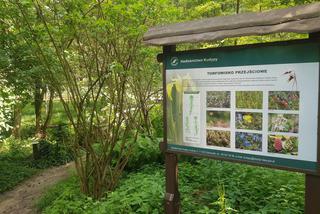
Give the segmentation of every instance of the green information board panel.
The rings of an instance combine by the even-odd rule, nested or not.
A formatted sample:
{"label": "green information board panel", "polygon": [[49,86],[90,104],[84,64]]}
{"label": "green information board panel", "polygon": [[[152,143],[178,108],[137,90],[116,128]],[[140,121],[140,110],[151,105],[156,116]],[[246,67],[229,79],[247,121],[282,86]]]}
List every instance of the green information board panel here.
{"label": "green information board panel", "polygon": [[170,53],[164,56],[166,75],[166,91],[167,149],[172,152],[209,156],[213,158],[235,161],[308,172],[318,172],[318,109],[320,44],[312,42],[303,43],[280,43],[267,45],[211,49]]}

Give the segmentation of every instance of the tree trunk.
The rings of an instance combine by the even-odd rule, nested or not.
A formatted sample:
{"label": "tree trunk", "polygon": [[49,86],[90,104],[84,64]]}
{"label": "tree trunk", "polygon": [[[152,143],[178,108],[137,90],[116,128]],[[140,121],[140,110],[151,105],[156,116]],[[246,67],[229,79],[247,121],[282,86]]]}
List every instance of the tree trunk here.
{"label": "tree trunk", "polygon": [[35,88],[34,99],[35,117],[35,135],[36,137],[41,139],[42,138],[41,127],[42,122],[41,111],[44,98],[45,91],[46,91],[42,86],[41,80],[37,79],[35,82]]}
{"label": "tree trunk", "polygon": [[19,103],[18,103],[14,105],[13,123],[12,136],[16,139],[20,139],[21,137],[21,125],[22,109],[22,105]]}
{"label": "tree trunk", "polygon": [[54,95],[54,91],[53,89],[49,89],[49,101],[46,113],[46,117],[45,121],[41,127],[41,131],[40,129],[41,137],[40,135],[41,139],[42,139],[46,138],[47,134],[47,129],[50,123],[53,113],[53,103]]}

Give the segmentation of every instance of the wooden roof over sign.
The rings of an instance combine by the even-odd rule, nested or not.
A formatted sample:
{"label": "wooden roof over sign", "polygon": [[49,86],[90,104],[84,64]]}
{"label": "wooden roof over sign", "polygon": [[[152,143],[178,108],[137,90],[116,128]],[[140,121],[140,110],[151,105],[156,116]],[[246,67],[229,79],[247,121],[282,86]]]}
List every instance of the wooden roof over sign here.
{"label": "wooden roof over sign", "polygon": [[204,42],[242,36],[257,35],[262,35],[274,33],[284,32],[307,33],[311,33],[320,31],[320,2],[288,8],[255,13],[246,13],[228,16],[221,16],[199,20],[153,27],[146,32],[143,38],[144,43],[151,45],[170,45],[182,43],[189,43]]}

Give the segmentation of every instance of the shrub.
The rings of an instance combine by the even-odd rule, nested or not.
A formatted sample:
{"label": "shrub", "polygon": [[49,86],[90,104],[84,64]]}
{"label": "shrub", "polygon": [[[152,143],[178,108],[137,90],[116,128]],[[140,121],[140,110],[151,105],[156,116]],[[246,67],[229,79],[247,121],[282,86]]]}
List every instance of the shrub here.
{"label": "shrub", "polygon": [[[281,171],[224,162],[200,159],[196,161],[196,164],[185,162],[179,164],[179,188],[181,195],[181,203],[182,213],[186,214],[203,213],[211,214],[226,213],[239,213],[243,214],[264,213],[284,214],[282,213],[302,214],[304,207],[304,180],[302,174]],[[164,168],[156,164],[142,168],[139,172],[132,172],[122,179],[115,191],[108,193],[108,197],[100,201],[95,201],[78,193],[79,188],[74,181],[68,183],[68,188],[64,187],[57,191],[55,196],[50,199],[50,203],[43,207],[48,214],[59,213],[84,213],[88,214],[95,213],[121,213],[125,214],[142,213],[163,213],[164,173]]]}
{"label": "shrub", "polygon": [[17,159],[26,158],[31,154],[32,150],[32,141],[31,139],[21,140],[16,139],[12,137],[8,137],[10,138],[6,138],[3,142],[1,148],[2,155],[4,155],[11,158]]}
{"label": "shrub", "polygon": [[47,168],[53,166],[57,166],[65,164],[73,160],[73,156],[71,150],[64,144],[56,142],[52,142],[44,140],[43,140],[39,142],[40,159],[34,160],[32,161],[31,166],[33,167],[42,169]]}
{"label": "shrub", "polygon": [[58,123],[60,124],[49,127],[47,131],[49,141],[55,141],[62,144],[70,141],[72,136],[72,132],[70,127],[68,124],[62,123]]}
{"label": "shrub", "polygon": [[113,214],[124,213],[122,214],[131,213],[163,213],[162,203],[163,199],[163,189],[164,181],[163,170],[158,166],[150,166],[144,168],[141,172],[133,173],[122,179],[117,189],[106,197],[100,201],[94,201],[92,198],[84,196],[79,190],[79,183],[76,177],[72,177],[66,181],[60,183],[48,191],[40,200],[37,205],[38,209],[45,214],[58,214],[62,213],[75,214],[91,214],[104,213]]}
{"label": "shrub", "polygon": [[17,140],[13,138],[6,138],[2,144],[0,151],[0,193],[9,190],[19,183],[25,179],[30,177],[35,174],[38,170],[30,167],[29,165],[31,161],[30,157],[31,151],[31,146],[32,140]]}
{"label": "shrub", "polygon": [[157,138],[162,138],[163,136],[163,116],[162,105],[158,104],[160,105],[156,105],[150,112],[150,120],[152,125],[154,136]]}
{"label": "shrub", "polygon": [[163,163],[163,155],[160,150],[159,147],[159,143],[160,143],[158,139],[152,139],[148,137],[143,135],[139,135],[137,141],[133,146],[133,149],[132,154],[129,158],[128,162],[125,168],[127,170],[133,170],[138,169],[144,165],[146,164],[157,163]]}

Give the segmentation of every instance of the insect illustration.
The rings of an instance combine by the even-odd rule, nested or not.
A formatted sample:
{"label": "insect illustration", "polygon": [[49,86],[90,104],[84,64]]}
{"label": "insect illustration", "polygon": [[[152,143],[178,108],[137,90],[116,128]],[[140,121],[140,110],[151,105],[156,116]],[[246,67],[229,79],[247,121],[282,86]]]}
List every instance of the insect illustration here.
{"label": "insect illustration", "polygon": [[287,80],[289,84],[290,82],[293,88],[295,88],[293,87],[297,88],[297,80],[295,72],[291,70],[289,70],[285,72],[282,74],[287,76]]}

